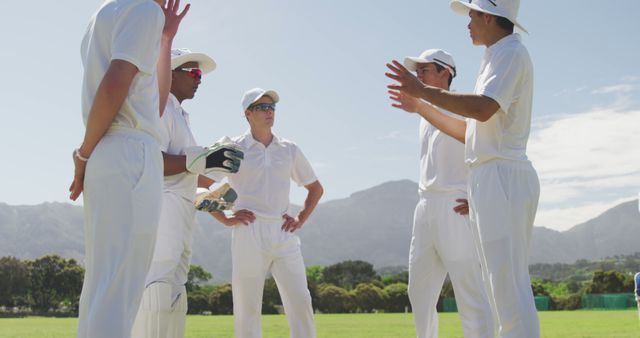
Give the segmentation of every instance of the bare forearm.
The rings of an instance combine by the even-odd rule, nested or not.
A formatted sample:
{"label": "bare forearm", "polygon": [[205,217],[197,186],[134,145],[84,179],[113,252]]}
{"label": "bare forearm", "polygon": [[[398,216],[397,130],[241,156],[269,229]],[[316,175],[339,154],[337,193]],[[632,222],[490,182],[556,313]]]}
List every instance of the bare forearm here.
{"label": "bare forearm", "polygon": [[421,92],[421,98],[437,106],[461,116],[475,119],[482,122],[487,120],[499,109],[499,105],[492,99],[481,95],[456,93],[430,86],[425,86]]}
{"label": "bare forearm", "polygon": [[134,78],[138,71],[135,66],[125,61],[119,60],[112,61],[99,86],[94,99],[88,118],[83,142],[80,150],[82,154],[87,157],[90,155],[95,147],[110,127],[128,94],[129,88]]}
{"label": "bare forearm", "polygon": [[160,116],[163,114],[165,109],[171,87],[171,76],[170,55],[172,44],[172,38],[163,36],[161,40],[160,52],[157,67],[157,71],[159,92]]}
{"label": "bare forearm", "polygon": [[298,214],[298,218],[303,224],[308,219],[319,202],[322,196],[324,191],[322,185],[318,182],[320,181],[316,181],[304,187],[308,189],[308,193],[304,203],[303,207]]}
{"label": "bare forearm", "polygon": [[441,131],[462,143],[465,143],[466,122],[449,116],[441,112],[428,102],[422,101],[421,100],[417,113],[428,121],[428,122]]}
{"label": "bare forearm", "polygon": [[164,172],[164,176],[169,176],[178,174],[186,171],[186,155],[173,155],[167,154],[163,152]]}
{"label": "bare forearm", "polygon": [[208,188],[216,182],[212,179],[208,177],[201,175],[199,175],[198,180],[198,187],[203,188]]}

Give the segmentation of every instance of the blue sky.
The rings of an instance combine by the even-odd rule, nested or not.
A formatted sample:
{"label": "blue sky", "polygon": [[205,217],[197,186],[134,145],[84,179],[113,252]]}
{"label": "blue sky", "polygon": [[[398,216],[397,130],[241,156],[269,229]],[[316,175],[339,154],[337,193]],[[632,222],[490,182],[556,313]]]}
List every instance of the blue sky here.
{"label": "blue sky", "polygon": [[[415,55],[428,48],[443,48],[453,55],[459,70],[451,88],[462,93],[472,91],[484,47],[472,47],[466,26],[469,19],[452,13],[446,1],[374,1],[368,0],[328,1],[263,0],[241,1],[191,0],[192,10],[185,19],[174,45],[208,53],[218,62],[218,70],[205,77],[195,99],[184,104],[190,114],[196,140],[206,145],[222,136],[242,134],[247,128],[239,103],[243,91],[256,86],[278,90],[282,98],[276,117],[276,134],[297,142],[310,160],[326,190],[324,201],[340,198],[390,180],[417,179],[418,153],[417,135],[418,117],[391,108],[386,93],[385,63],[394,58]],[[595,1],[522,1],[519,21],[531,32],[523,37],[535,65],[534,115],[528,153],[541,178],[542,192],[536,225],[562,230],[593,217],[612,206],[639,196],[640,180],[640,68],[637,64],[640,46],[639,0]],[[63,1],[15,1],[4,4],[6,16],[0,23],[3,48],[0,58],[4,67],[0,89],[3,105],[0,132],[4,159],[0,179],[0,201],[13,205],[36,204],[46,201],[66,202],[72,172],[71,151],[82,140],[83,128],[80,110],[81,65],[79,56],[80,42],[89,18],[102,1],[90,0]],[[292,201],[300,203],[305,192],[295,187]]]}

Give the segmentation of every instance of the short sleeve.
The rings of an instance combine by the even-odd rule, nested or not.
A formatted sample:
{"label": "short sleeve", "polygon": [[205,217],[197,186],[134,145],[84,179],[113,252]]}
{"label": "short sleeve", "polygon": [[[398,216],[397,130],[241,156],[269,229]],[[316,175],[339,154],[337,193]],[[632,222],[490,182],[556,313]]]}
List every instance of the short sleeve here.
{"label": "short sleeve", "polygon": [[518,98],[516,96],[518,84],[525,70],[525,61],[522,56],[517,50],[511,48],[499,51],[491,59],[483,76],[484,81],[479,86],[476,94],[482,95],[491,98],[496,101],[504,112],[508,112],[510,106]]}
{"label": "short sleeve", "polygon": [[174,127],[175,123],[173,114],[167,108],[160,119],[160,123],[158,133],[158,138],[160,150],[163,152],[167,152],[170,146],[171,141],[174,131]]}
{"label": "short sleeve", "polygon": [[299,148],[295,145],[293,160],[292,176],[291,177],[294,182],[300,186],[305,186],[314,182],[318,180],[309,162]]}
{"label": "short sleeve", "polygon": [[125,8],[117,17],[112,37],[112,55],[111,60],[117,59],[126,61],[131,63],[137,67],[139,71],[148,74],[153,74],[156,68],[160,45],[160,40],[164,23],[164,15],[161,9],[155,2],[148,1]]}

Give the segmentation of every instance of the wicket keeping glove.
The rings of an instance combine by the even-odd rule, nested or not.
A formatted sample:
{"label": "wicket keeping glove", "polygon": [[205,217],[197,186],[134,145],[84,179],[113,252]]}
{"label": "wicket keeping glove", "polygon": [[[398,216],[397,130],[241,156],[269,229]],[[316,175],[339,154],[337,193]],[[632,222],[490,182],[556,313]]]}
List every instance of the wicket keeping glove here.
{"label": "wicket keeping glove", "polygon": [[211,212],[229,210],[232,208],[234,203],[238,196],[234,189],[231,188],[227,182],[213,192],[204,192],[197,195],[194,202],[195,208],[198,210],[206,212]]}
{"label": "wicket keeping glove", "polygon": [[225,137],[209,147],[201,147],[197,146],[191,147],[185,149],[185,154],[187,158],[186,169],[190,172],[197,174],[204,175],[212,171],[217,171],[227,173],[237,173],[239,169],[241,160],[244,158],[244,154],[238,145]]}

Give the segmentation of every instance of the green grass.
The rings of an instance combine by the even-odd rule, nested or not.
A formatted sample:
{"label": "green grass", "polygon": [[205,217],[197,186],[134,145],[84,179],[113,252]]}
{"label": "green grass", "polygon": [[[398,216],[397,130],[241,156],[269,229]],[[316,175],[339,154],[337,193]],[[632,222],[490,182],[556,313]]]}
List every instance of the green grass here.
{"label": "green grass", "polygon": [[[624,311],[584,311],[540,312],[542,338],[640,338],[640,325],[637,310],[626,310]],[[315,316],[319,338],[406,338],[415,336],[411,314],[323,314]],[[30,317],[13,319],[4,318],[0,319],[0,338],[62,338],[75,337],[76,318],[52,318]],[[223,338],[232,337],[233,321],[231,316],[189,316],[187,322],[187,338]],[[265,315],[263,319],[264,338],[288,338],[288,329],[285,317],[281,315]],[[440,337],[463,337],[458,316],[454,313],[440,314]]]}

